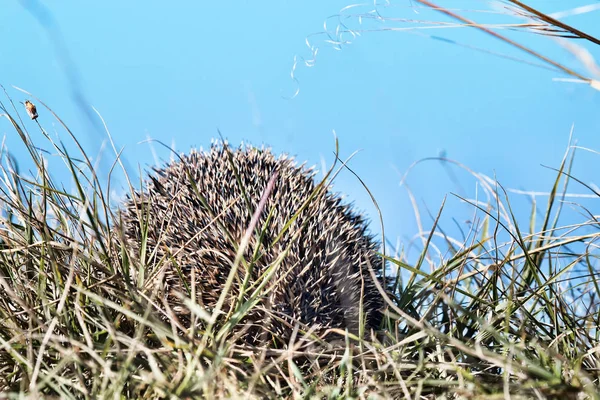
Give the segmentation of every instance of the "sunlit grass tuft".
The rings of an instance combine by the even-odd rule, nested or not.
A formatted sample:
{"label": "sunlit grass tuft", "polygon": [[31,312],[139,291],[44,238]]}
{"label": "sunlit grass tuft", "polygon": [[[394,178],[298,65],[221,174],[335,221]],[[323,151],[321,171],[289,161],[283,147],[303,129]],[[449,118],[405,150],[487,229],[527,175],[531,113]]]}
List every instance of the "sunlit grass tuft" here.
{"label": "sunlit grass tuft", "polygon": [[[497,181],[473,172],[482,191],[476,199],[452,197],[472,205],[474,218],[461,239],[450,237],[440,223],[444,210],[443,204],[431,227],[425,229],[416,205],[421,253],[415,260],[384,254],[390,270],[397,271],[394,292],[385,294],[389,318],[377,337],[357,338],[339,331],[340,340],[330,344],[298,330],[288,348],[249,347],[224,334],[228,341],[208,329],[186,329],[165,319],[155,301],[155,293],[143,291],[132,277],[133,255],[122,250],[113,226],[114,210],[91,162],[65,126],[71,144],[53,141],[38,122],[21,121],[19,109],[2,106],[2,115],[22,141],[31,159],[18,161],[3,151],[0,170],[0,392],[0,397],[121,398],[431,398],[442,395],[466,398],[596,398],[598,387],[598,252],[599,224],[595,212],[581,207],[578,222],[561,225],[564,195],[575,181],[572,163],[575,151],[569,150],[559,164],[555,181],[544,207],[534,202],[529,220],[517,221],[507,191]],[[39,129],[52,153],[61,160],[75,190],[65,190],[66,183],[57,182],[47,167],[49,154],[33,143],[25,127]],[[188,300],[191,313],[210,326],[211,312]],[[20,164],[33,165],[32,170],[20,171]],[[76,156],[66,151],[72,146],[80,150]]]}

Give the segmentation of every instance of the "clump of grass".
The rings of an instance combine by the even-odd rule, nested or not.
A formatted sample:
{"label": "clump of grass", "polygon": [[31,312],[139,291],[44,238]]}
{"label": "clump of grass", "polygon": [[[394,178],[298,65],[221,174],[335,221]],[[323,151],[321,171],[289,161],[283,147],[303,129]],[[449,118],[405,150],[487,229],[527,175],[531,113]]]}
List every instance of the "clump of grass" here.
{"label": "clump of grass", "polygon": [[[544,210],[539,215],[535,204],[529,221],[522,225],[516,220],[507,193],[497,181],[475,174],[488,200],[461,199],[472,204],[475,217],[469,231],[459,240],[448,236],[439,224],[443,208],[423,235],[420,255],[415,262],[383,254],[390,268],[397,271],[392,292],[384,294],[389,318],[378,337],[357,338],[340,331],[340,342],[330,343],[296,332],[297,339],[285,348],[253,347],[232,341],[217,340],[212,331],[180,328],[161,319],[152,294],[143,291],[131,277],[128,262],[112,229],[113,209],[89,159],[65,124],[59,122],[81,153],[73,157],[64,143],[53,141],[39,124],[21,121],[18,110],[1,105],[3,116],[22,139],[34,168],[32,173],[22,173],[16,160],[4,151],[1,159],[0,206],[2,210],[0,237],[0,390],[3,397],[120,398],[266,398],[287,397],[320,398],[432,398],[440,396],[470,398],[555,398],[598,397],[598,290],[596,249],[598,221],[592,210],[582,209],[582,222],[561,226],[562,198],[574,179],[571,169],[574,152],[568,152],[557,170],[557,177]],[[38,128],[66,167],[75,190],[70,191],[52,177],[44,154],[32,141],[24,126]],[[211,317],[210,312],[189,301],[190,312],[199,319]]]}

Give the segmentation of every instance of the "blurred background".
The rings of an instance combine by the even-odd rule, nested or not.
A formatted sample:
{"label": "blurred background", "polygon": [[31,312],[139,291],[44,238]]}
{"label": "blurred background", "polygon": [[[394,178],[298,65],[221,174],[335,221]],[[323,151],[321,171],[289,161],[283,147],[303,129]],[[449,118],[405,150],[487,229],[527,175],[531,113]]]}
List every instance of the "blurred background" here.
{"label": "blurred background", "polygon": [[[221,2],[131,0],[95,2],[4,1],[0,18],[0,82],[25,118],[20,102],[29,99],[38,105],[39,121],[52,137],[59,137],[71,149],[76,149],[63,128],[38,100],[14,88],[22,88],[41,100],[61,117],[94,160],[101,156],[105,174],[115,158],[105,130],[95,108],[106,123],[133,176],[171,159],[170,151],[150,139],[158,140],[183,153],[194,147],[207,147],[220,133],[233,144],[266,145],[323,169],[334,163],[335,137],[339,138],[342,160],[356,152],[348,166],[362,179],[381,208],[388,244],[408,249],[419,229],[407,187],[413,194],[425,229],[429,228],[445,196],[447,200],[443,218],[449,232],[458,235],[473,220],[474,210],[449,192],[472,199],[479,195],[477,180],[465,170],[433,159],[409,167],[423,158],[442,156],[457,161],[474,171],[497,179],[509,192],[516,216],[529,218],[533,191],[541,208],[554,182],[561,161],[570,143],[600,151],[600,92],[586,84],[563,80],[573,78],[510,45],[414,1],[395,1],[357,5],[346,1],[277,0]],[[595,72],[581,63],[584,55],[600,57],[600,47],[586,41],[569,41],[515,25],[532,22],[503,1],[439,0],[440,5],[490,28],[591,78]],[[582,29],[599,34],[600,4],[596,1],[543,1],[527,3]],[[334,187],[372,220],[372,232],[381,234],[378,213],[367,191],[347,170],[336,179]],[[575,160],[574,176],[594,189],[599,154],[580,150]],[[26,165],[24,146],[6,118],[0,125],[6,149]],[[26,119],[25,124],[37,145],[52,150],[35,123]],[[116,199],[128,189],[125,181],[117,179],[112,186]],[[593,208],[599,199],[585,196],[569,199]],[[568,192],[590,196],[591,190],[573,183]],[[60,179],[62,169],[52,172]]]}

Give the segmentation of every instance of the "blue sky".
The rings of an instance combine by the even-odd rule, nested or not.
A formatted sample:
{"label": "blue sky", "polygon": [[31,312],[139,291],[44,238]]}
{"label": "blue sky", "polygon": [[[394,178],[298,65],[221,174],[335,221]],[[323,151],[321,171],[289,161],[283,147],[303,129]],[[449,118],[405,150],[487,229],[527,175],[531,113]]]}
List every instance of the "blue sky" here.
{"label": "blue sky", "polygon": [[[443,153],[476,171],[496,177],[508,188],[548,192],[556,173],[540,165],[558,166],[567,147],[572,126],[579,145],[600,150],[600,93],[586,85],[552,81],[566,75],[435,39],[431,35],[537,63],[536,59],[470,28],[443,28],[396,31],[383,29],[425,26],[420,23],[396,21],[345,20],[349,27],[366,31],[338,52],[322,33],[324,20],[334,33],[340,9],[352,4],[346,1],[302,1],[280,0],[217,2],[139,0],[91,2],[61,1],[48,6],[53,29],[47,31],[32,14],[41,10],[37,1],[6,0],[0,15],[0,80],[16,102],[28,97],[10,87],[16,85],[44,100],[68,124],[91,154],[97,151],[105,134],[89,123],[81,106],[99,110],[131,165],[146,168],[154,163],[154,151],[161,160],[169,159],[169,153],[157,145],[138,144],[149,137],[174,145],[179,152],[194,146],[208,147],[218,130],[233,144],[244,140],[256,145],[268,144],[278,152],[288,152],[311,164],[332,163],[334,146],[333,131],[339,139],[343,158],[360,149],[349,166],[364,180],[381,206],[390,240],[407,240],[418,231],[407,193],[398,183],[412,162]],[[411,171],[408,182],[420,205],[429,207],[434,215],[445,194],[464,190],[469,197],[475,194],[475,180],[456,169],[460,189],[439,162],[426,162]],[[582,71],[576,59],[555,41],[528,33],[500,30],[504,34]],[[342,174],[335,187],[372,219],[378,218],[368,194],[350,173]],[[414,20],[448,22],[447,18],[409,1],[392,1],[393,7],[381,8],[384,16]],[[438,2],[478,21],[522,22],[512,17],[471,11],[490,9],[490,2],[470,0]],[[576,161],[576,176],[591,185],[599,156],[581,152]],[[566,22],[597,35],[600,11],[565,18]],[[530,2],[545,11],[558,11],[596,2],[547,0]],[[460,222],[469,218],[473,211],[451,198],[446,213]],[[22,150],[12,129],[5,121],[1,126],[9,150],[22,158]],[[40,123],[69,141],[48,112],[40,108]],[[304,67],[300,60],[312,58],[305,41],[307,37],[319,51],[313,68]],[[71,71],[77,78],[77,89],[85,96],[83,103],[74,102]],[[514,195],[521,215],[528,216],[528,198]],[[345,15],[371,11],[373,3],[346,11]],[[293,80],[289,77],[295,57],[300,61]],[[43,146],[43,139],[29,122],[33,137]],[[600,59],[600,49],[586,45],[591,54]],[[62,57],[60,36],[69,57]],[[573,187],[572,192],[585,193],[583,188]],[[380,231],[375,220],[373,230]]]}

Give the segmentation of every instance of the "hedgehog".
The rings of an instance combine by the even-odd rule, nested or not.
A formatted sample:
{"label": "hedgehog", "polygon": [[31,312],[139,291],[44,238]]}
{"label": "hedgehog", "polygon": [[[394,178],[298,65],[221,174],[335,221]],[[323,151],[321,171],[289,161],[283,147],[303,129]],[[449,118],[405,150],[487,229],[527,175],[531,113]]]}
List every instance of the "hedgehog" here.
{"label": "hedgehog", "polygon": [[[358,335],[361,324],[375,331],[382,325],[384,302],[375,279],[384,287],[382,258],[377,253],[378,243],[370,233],[366,221],[326,185],[315,181],[315,169],[296,164],[294,158],[284,154],[277,157],[270,149],[242,145],[235,150],[225,142],[217,142],[207,151],[194,150],[161,168],[153,168],[143,188],[129,195],[119,209],[119,221],[122,243],[126,243],[132,263],[145,266],[145,288],[159,288],[158,297],[171,312],[166,314],[187,328],[194,322],[199,323],[183,299],[193,300],[209,313],[213,312],[223,292],[228,290],[220,309],[223,316],[243,311],[233,332],[248,344],[267,343],[277,347],[287,345],[293,333],[349,332]],[[240,262],[235,262],[244,235],[249,237]],[[253,216],[258,218],[252,227]]]}

